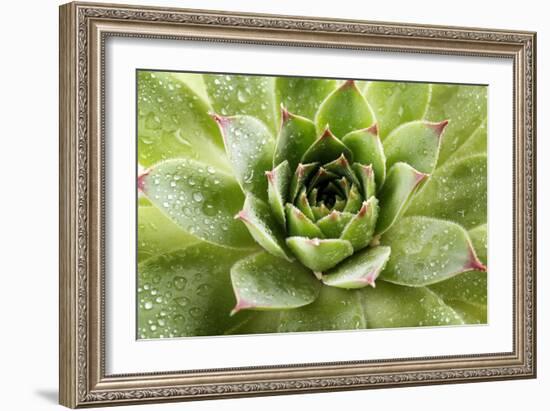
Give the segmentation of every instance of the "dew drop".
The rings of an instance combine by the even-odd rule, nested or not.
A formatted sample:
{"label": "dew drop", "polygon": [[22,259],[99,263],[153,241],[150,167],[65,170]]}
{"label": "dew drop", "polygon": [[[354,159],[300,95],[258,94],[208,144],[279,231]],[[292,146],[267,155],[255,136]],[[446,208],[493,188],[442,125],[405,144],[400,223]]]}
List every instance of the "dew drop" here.
{"label": "dew drop", "polygon": [[206,202],[203,206],[202,210],[204,211],[202,212],[208,216],[214,216],[216,213],[216,209],[215,209],[213,204],[209,202]]}
{"label": "dew drop", "polygon": [[178,290],[182,290],[185,288],[187,281],[184,277],[179,276],[174,278],[174,287]]}
{"label": "dew drop", "polygon": [[237,98],[239,102],[243,103],[247,103],[249,101],[249,97],[251,97],[245,91],[241,90],[239,90],[237,94]]}
{"label": "dew drop", "polygon": [[197,319],[200,318],[201,313],[201,309],[197,307],[194,307],[190,309],[189,312],[193,318]]}
{"label": "dew drop", "polygon": [[197,191],[198,192],[194,192],[192,196],[194,201],[199,202],[203,201],[204,198],[202,193]]}
{"label": "dew drop", "polygon": [[185,297],[178,297],[180,298],[176,298],[175,301],[177,304],[183,307],[187,306],[189,302],[189,299]]}
{"label": "dew drop", "polygon": [[199,286],[196,291],[199,296],[203,296],[203,297],[209,294],[211,286],[207,284],[203,284]]}

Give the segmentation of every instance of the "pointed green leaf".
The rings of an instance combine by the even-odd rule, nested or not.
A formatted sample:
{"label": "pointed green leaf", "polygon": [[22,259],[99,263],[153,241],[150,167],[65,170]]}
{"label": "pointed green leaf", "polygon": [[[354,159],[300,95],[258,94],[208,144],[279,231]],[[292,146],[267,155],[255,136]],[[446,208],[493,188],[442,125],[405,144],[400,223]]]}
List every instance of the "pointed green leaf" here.
{"label": "pointed green leaf", "polygon": [[348,195],[347,202],[345,206],[343,212],[356,213],[360,210],[362,204],[363,198],[359,191],[358,187],[354,184],[352,184]]}
{"label": "pointed green leaf", "polygon": [[375,287],[375,281],[386,264],[390,256],[391,251],[390,247],[379,246],[361,251],[355,254],[351,257],[322,276],[323,283],[329,286],[348,289],[362,288],[368,286]]}
{"label": "pointed green leaf", "polygon": [[323,201],[319,202],[317,206],[312,206],[311,208],[314,215],[316,221],[321,219],[326,216],[329,215],[331,211],[327,208]]}
{"label": "pointed green leaf", "polygon": [[348,160],[343,153],[341,156],[331,162],[324,165],[324,169],[337,175],[348,178],[352,182],[357,185],[361,184],[360,183],[355,173],[352,169]]}
{"label": "pointed green leaf", "polygon": [[289,237],[285,240],[287,244],[299,261],[307,267],[316,272],[321,272],[330,269],[353,253],[353,249],[351,245],[348,241],[337,239],[320,239],[316,238],[312,239],[301,237]]}
{"label": "pointed green leaf", "polygon": [[230,318],[229,313],[235,303],[230,277],[230,268],[237,261],[246,256],[250,252],[214,246],[203,242],[148,259],[138,265],[137,291],[138,309],[137,307],[138,338],[159,338],[221,335],[250,315],[245,312]]}
{"label": "pointed green leaf", "polygon": [[291,171],[288,163],[286,160],[277,166],[271,171],[266,172],[268,183],[268,202],[272,210],[275,217],[282,227],[286,226],[284,206],[287,200],[291,176]]}
{"label": "pointed green leaf", "polygon": [[380,210],[377,224],[376,233],[381,234],[388,230],[400,216],[411,195],[418,186],[426,177],[426,175],[417,171],[406,163],[396,163],[391,168],[378,196],[380,203]]}
{"label": "pointed green leaf", "polygon": [[297,309],[289,310],[282,312],[277,330],[279,332],[327,331],[336,330],[344,330],[365,329],[367,326],[367,320],[358,293],[353,291],[343,290],[332,287],[323,286],[317,299],[311,304]]}
{"label": "pointed green leaf", "polygon": [[249,247],[254,245],[252,239],[243,226],[233,218],[235,214],[240,208],[245,197],[233,177],[210,166],[197,161],[184,159],[174,159],[159,163],[139,178],[138,183],[139,188],[150,200],[157,207],[175,223],[185,231],[206,241],[221,245],[233,247]]}
{"label": "pointed green leaf", "polygon": [[294,170],[307,150],[314,142],[317,136],[315,126],[311,120],[289,113],[283,106],[281,114],[282,121],[281,128],[279,132],[275,151],[273,159],[274,166],[284,161],[288,161],[291,169]]}
{"label": "pointed green leaf", "polygon": [[262,199],[267,199],[267,182],[264,173],[271,169],[273,151],[274,145],[271,135],[265,126],[255,118],[248,116],[223,117],[216,114],[214,117],[220,127],[229,159],[232,166],[233,172],[239,183],[245,192],[250,192]]}
{"label": "pointed green leaf", "polygon": [[360,181],[361,190],[365,198],[369,198],[372,196],[376,195],[376,186],[375,177],[373,169],[371,165],[366,166],[359,163],[354,163],[352,167],[357,176]]}
{"label": "pointed green leaf", "polygon": [[369,328],[417,327],[422,326],[458,325],[465,323],[462,319],[453,309],[449,307],[434,293],[424,287],[407,287],[379,281],[376,288],[366,287],[359,291],[362,295]]}
{"label": "pointed green leaf", "polygon": [[291,236],[300,236],[314,238],[324,238],[323,233],[320,228],[303,213],[297,208],[293,204],[287,203],[285,208],[288,224],[288,234]]}
{"label": "pointed green leaf", "polygon": [[323,164],[328,163],[338,158],[343,154],[351,161],[353,161],[353,155],[349,148],[331,132],[330,128],[326,128],[321,135],[309,148],[304,154],[302,158],[302,163],[317,162]]}
{"label": "pointed green leaf", "polygon": [[313,163],[305,164],[299,163],[292,178],[290,186],[289,193],[288,202],[294,202],[298,194],[301,190],[305,183],[312,173],[316,171],[317,167],[317,163]]}
{"label": "pointed green leaf", "polygon": [[355,251],[359,250],[367,246],[372,240],[379,212],[378,201],[375,197],[371,197],[368,201],[362,203],[361,209],[359,211],[344,229],[340,237],[341,239],[349,241],[352,245]]}
{"label": "pointed green leaf", "polygon": [[426,112],[431,95],[431,85],[423,83],[390,82],[384,81],[373,81],[368,84],[365,93],[366,98],[375,113],[379,125],[381,138],[385,139],[388,134],[400,125],[407,122],[422,119]]}
{"label": "pointed green leaf", "polygon": [[271,310],[297,308],[311,303],[316,299],[319,292],[320,284],[311,272],[299,264],[286,261],[264,252],[260,252],[239,261],[231,268],[231,279],[237,303],[232,312],[233,314],[243,309],[262,310]]}
{"label": "pointed green leaf", "polygon": [[172,251],[176,249],[182,248],[197,242],[198,238],[191,235],[184,231],[167,217],[155,206],[138,207],[137,256],[138,263],[152,257]]}
{"label": "pointed green leaf", "polygon": [[358,291],[346,290],[325,286],[320,289],[319,295],[314,302],[305,306],[287,310],[246,312],[252,314],[243,320],[241,324],[231,329],[227,333],[232,335],[245,334],[273,333],[315,331],[323,331],[365,329],[367,325],[367,321],[363,307],[361,296]]}
{"label": "pointed green leaf", "polygon": [[315,123],[319,132],[328,126],[337,137],[341,137],[354,130],[363,129],[372,125],[375,120],[375,115],[353,80],[348,80],[326,98],[320,106],[315,118]]}
{"label": "pointed green leaf", "polygon": [[386,177],[386,159],[383,146],[378,135],[378,129],[376,124],[367,129],[353,131],[344,136],[342,140],[345,145],[353,152],[355,161],[356,163],[360,163],[366,165],[372,165],[374,172],[377,186],[381,187]]}
{"label": "pointed green leaf", "polygon": [[350,185],[349,181],[346,178],[342,178],[338,180],[337,179],[336,183],[340,188],[343,193],[344,193],[345,197],[349,196],[350,192]]}
{"label": "pointed green leaf", "polygon": [[277,223],[268,205],[261,200],[247,193],[243,208],[234,218],[242,221],[256,242],[268,252],[277,257],[292,261],[292,259],[288,254],[284,242],[284,231]]}
{"label": "pointed green leaf", "polygon": [[443,164],[469,137],[487,118],[487,86],[452,85],[442,84],[434,84],[432,87],[432,94],[428,109],[426,114],[425,119],[429,121],[440,121],[447,118],[450,121],[443,139],[439,157],[439,164]]}
{"label": "pointed green leaf", "polygon": [[345,212],[333,211],[331,213],[324,217],[320,219],[316,222],[317,225],[328,238],[339,238],[343,230],[346,226],[351,220],[354,216],[353,214]]}
{"label": "pointed green leaf", "polygon": [[311,220],[315,220],[315,217],[312,210],[307,196],[307,192],[305,187],[303,187],[300,193],[296,202],[296,206]]}
{"label": "pointed green leaf", "polygon": [[336,80],[293,77],[277,77],[275,82],[278,100],[292,112],[312,120],[320,105],[325,98],[330,93],[336,88],[337,84]]}
{"label": "pointed green leaf", "polygon": [[308,201],[310,205],[310,206],[316,204],[317,202],[317,198],[318,190],[317,188],[313,188],[308,194]]}
{"label": "pointed green leaf", "polygon": [[268,128],[272,135],[276,135],[279,125],[279,108],[276,102],[275,89],[275,78],[266,76],[225,75],[211,74],[204,74],[203,77],[214,111],[224,116],[248,115],[260,120]]}
{"label": "pointed green leaf", "polygon": [[424,173],[431,174],[433,171],[437,162],[440,146],[444,131],[448,124],[447,120],[437,123],[428,122],[420,120],[403,124],[389,134],[384,142],[384,147],[387,160],[387,168],[398,162],[403,162],[409,164],[417,170]]}
{"label": "pointed green leaf", "polygon": [[311,187],[316,187],[320,185],[320,184],[329,180],[333,180],[339,177],[335,174],[326,170],[324,167],[319,167],[316,172],[313,176],[308,184]]}
{"label": "pointed green leaf", "polygon": [[476,155],[449,162],[437,169],[418,193],[414,197],[405,215],[422,215],[455,221],[467,229],[486,223],[487,219],[487,155]]}
{"label": "pointed green leaf", "polygon": [[148,167],[160,161],[176,157],[180,157],[196,159],[221,169],[229,170],[229,165],[223,150],[223,142],[219,131],[215,123],[208,114],[209,110],[208,104],[202,99],[188,86],[169,73],[144,71],[139,70],[137,74],[138,150],[138,160],[141,165]]}
{"label": "pointed green leaf", "polygon": [[475,270],[485,271],[485,267],[477,257],[467,232],[457,224],[447,221],[424,217],[408,217],[403,219],[382,237],[381,243],[390,246],[392,250],[391,258],[381,278],[392,283],[410,286],[421,286],[434,284],[465,272]]}
{"label": "pointed green leaf", "polygon": [[[440,296],[444,300],[446,304],[452,307],[467,323],[482,324],[487,324],[487,273],[480,271],[471,271],[456,276],[444,281],[430,286],[430,289]],[[468,232],[473,245],[479,259],[482,263],[486,264],[487,248],[487,226],[484,224]]]}

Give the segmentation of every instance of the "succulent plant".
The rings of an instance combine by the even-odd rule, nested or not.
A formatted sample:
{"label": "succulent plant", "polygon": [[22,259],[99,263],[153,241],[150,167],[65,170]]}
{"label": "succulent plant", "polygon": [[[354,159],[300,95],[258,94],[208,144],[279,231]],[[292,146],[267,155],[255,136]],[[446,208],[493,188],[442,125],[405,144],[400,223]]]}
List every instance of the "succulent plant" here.
{"label": "succulent plant", "polygon": [[138,159],[141,169],[138,178],[139,203],[138,212],[138,332],[139,338],[424,326],[485,323],[487,286],[486,261],[486,87],[479,86],[232,75],[196,74],[138,71]]}

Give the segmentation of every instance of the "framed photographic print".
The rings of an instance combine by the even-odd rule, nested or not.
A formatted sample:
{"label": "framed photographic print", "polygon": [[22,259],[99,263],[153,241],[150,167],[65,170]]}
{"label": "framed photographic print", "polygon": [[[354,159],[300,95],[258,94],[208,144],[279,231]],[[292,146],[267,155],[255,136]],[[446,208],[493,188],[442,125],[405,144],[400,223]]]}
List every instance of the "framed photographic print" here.
{"label": "framed photographic print", "polygon": [[432,384],[536,377],[535,242],[535,33],[207,11],[83,3],[70,3],[60,7],[60,403],[71,407]]}

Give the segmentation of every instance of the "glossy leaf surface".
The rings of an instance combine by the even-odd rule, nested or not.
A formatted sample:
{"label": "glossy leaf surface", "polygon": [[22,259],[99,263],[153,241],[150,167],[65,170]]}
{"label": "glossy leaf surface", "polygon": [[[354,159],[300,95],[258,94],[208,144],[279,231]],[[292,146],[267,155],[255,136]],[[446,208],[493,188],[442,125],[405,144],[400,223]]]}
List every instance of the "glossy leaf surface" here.
{"label": "glossy leaf surface", "polygon": [[231,317],[229,314],[236,301],[231,287],[230,269],[233,264],[246,256],[248,252],[214,246],[204,243],[200,243],[149,259],[138,266],[138,338],[163,338],[222,334],[249,315],[244,313]]}
{"label": "glossy leaf surface", "polygon": [[262,310],[271,310],[297,308],[312,303],[316,298],[319,292],[320,284],[309,270],[297,263],[285,261],[264,252],[260,252],[238,261],[231,269],[231,278],[234,291],[237,299],[237,303],[233,310],[233,314],[243,309]]}
{"label": "glossy leaf surface", "polygon": [[221,245],[233,247],[249,247],[254,244],[243,225],[233,218],[243,204],[244,197],[237,183],[233,177],[211,166],[193,160],[175,159],[159,163],[141,178],[141,183],[143,191],[153,204],[164,214],[185,231],[205,241]]}
{"label": "glossy leaf surface", "polygon": [[338,137],[342,137],[352,131],[369,127],[375,122],[375,115],[367,102],[353,81],[349,80],[344,83],[324,100],[316,114],[315,123],[319,132],[323,130],[328,126],[333,133]]}
{"label": "glossy leaf surface", "polygon": [[465,272],[484,268],[483,264],[478,259],[467,232],[459,225],[448,221],[422,217],[409,217],[403,219],[393,228],[384,234],[381,240],[382,244],[390,246],[392,250],[391,257],[381,278],[394,283],[409,286],[422,286],[436,283]]}

